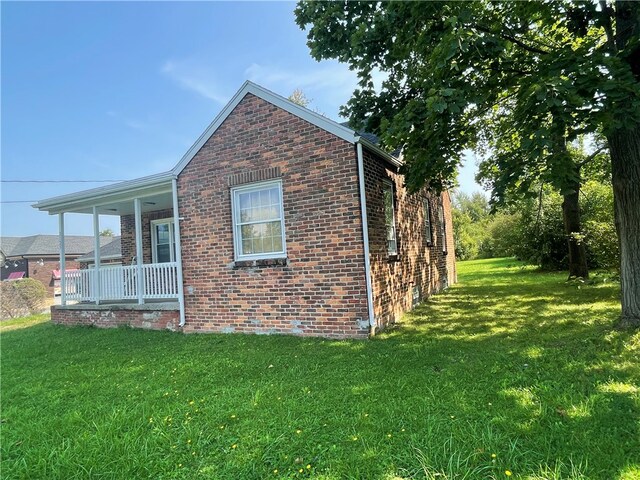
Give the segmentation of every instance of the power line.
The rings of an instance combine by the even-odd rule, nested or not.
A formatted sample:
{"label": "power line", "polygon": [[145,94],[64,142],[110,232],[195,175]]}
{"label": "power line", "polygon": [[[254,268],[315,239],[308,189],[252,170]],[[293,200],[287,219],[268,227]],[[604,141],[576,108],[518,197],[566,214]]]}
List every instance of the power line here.
{"label": "power line", "polygon": [[104,180],[0,180],[0,182],[5,183],[99,183],[120,182],[125,180],[111,179]]}
{"label": "power line", "polygon": [[7,203],[33,203],[38,201],[36,200],[12,200],[8,201],[0,201],[0,203],[4,204]]}

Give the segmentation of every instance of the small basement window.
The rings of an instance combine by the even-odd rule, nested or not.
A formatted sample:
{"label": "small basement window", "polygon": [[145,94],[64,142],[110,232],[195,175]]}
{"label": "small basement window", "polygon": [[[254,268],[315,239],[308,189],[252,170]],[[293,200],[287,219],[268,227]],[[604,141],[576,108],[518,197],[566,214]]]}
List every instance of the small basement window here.
{"label": "small basement window", "polygon": [[284,217],[282,199],[282,182],[278,181],[265,182],[237,187],[231,190],[232,200],[233,225],[235,260],[252,260],[282,258],[286,256],[284,229]]}
{"label": "small basement window", "polygon": [[393,183],[386,181],[383,184],[383,199],[386,233],[388,255],[393,256],[398,254],[395,220],[394,193]]}

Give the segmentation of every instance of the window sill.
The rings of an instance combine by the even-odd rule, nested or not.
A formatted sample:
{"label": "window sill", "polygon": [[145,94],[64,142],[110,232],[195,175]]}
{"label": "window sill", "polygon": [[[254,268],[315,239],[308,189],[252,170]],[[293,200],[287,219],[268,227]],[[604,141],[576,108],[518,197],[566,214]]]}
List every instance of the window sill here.
{"label": "window sill", "polygon": [[266,259],[244,260],[238,260],[234,262],[233,267],[234,269],[249,268],[272,267],[282,266],[286,266],[288,262],[288,258],[275,258],[273,259]]}

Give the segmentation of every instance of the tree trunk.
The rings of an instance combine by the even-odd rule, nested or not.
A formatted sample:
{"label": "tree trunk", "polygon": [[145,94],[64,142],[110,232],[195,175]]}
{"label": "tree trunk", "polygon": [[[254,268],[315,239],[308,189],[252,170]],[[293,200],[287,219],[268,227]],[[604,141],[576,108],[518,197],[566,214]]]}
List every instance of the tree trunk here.
{"label": "tree trunk", "polygon": [[607,137],[610,150],[612,166],[612,180],[614,195],[615,222],[619,240],[621,261],[620,270],[622,297],[622,315],[620,321],[620,326],[640,327],[640,126],[637,125],[630,129],[622,129],[614,131]]}
{"label": "tree trunk", "polygon": [[579,202],[580,183],[575,182],[570,193],[565,193],[563,197],[562,209],[565,232],[567,239],[569,258],[569,277],[577,277],[588,278],[588,270],[585,246],[582,238]]}

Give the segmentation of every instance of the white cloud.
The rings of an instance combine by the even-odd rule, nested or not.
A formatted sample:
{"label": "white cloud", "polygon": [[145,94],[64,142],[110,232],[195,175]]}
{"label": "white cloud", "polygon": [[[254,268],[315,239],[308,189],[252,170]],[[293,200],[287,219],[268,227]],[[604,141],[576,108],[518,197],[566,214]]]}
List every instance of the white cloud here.
{"label": "white cloud", "polygon": [[214,101],[220,104],[225,104],[230,97],[221,92],[216,80],[216,74],[213,69],[201,63],[189,59],[181,61],[177,61],[169,60],[165,62],[160,71],[165,74],[184,88],[195,92],[204,97]]}
{"label": "white cloud", "polygon": [[130,128],[137,130],[145,130],[148,128],[148,124],[134,119],[127,119],[124,124]]}
{"label": "white cloud", "polygon": [[[312,102],[311,108],[316,107],[332,116],[336,115],[340,106],[346,103],[357,86],[358,80],[356,73],[350,70],[347,65],[336,62],[324,62],[315,68],[304,70],[270,65],[252,64],[246,69],[245,74],[248,79],[275,91],[284,96],[288,96],[296,89],[301,89]],[[374,84],[378,90],[382,81],[386,78],[386,74],[376,71],[372,73]]]}

